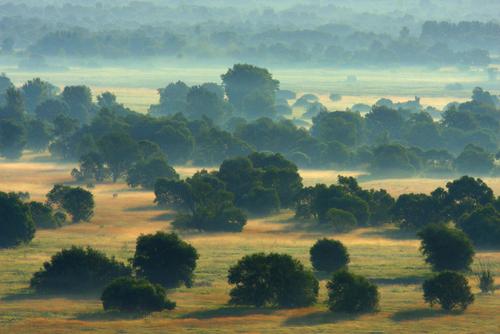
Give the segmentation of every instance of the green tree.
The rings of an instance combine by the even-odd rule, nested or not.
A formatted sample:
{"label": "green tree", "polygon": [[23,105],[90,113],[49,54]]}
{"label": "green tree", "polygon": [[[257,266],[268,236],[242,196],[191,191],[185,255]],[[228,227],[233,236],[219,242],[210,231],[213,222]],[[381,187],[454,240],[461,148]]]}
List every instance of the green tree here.
{"label": "green tree", "polygon": [[157,232],[156,234],[146,235],[142,235],[137,239],[136,250],[132,260],[132,264],[139,277],[143,277],[154,283],[160,284],[168,288],[178,287],[183,284],[191,288],[193,281],[194,271],[196,267],[196,262],[199,257],[195,248],[186,242],[182,240],[174,233]]}
{"label": "green tree", "polygon": [[435,271],[452,270],[469,270],[472,263],[475,252],[472,244],[465,233],[455,228],[448,227],[442,224],[433,224],[426,227],[417,234],[421,240],[421,251],[425,257],[425,261],[431,265]]}
{"label": "green tree", "polygon": [[175,180],[179,178],[179,176],[174,169],[167,162],[165,158],[159,156],[144,160],[140,160],[131,168],[127,171],[127,184],[132,187],[142,186],[144,188],[150,189],[154,188],[156,181],[161,178],[166,179],[171,179]]}
{"label": "green tree", "polygon": [[461,274],[456,272],[446,271],[436,275],[432,278],[427,280],[423,283],[424,297],[425,301],[432,306],[435,304],[440,304],[443,309],[447,311],[457,310],[464,311],[468,306],[474,302],[474,297],[469,286],[466,278]]}
{"label": "green tree", "polygon": [[120,176],[128,170],[139,157],[139,150],[137,142],[132,139],[128,134],[122,133],[115,133],[104,136],[98,143],[98,147],[112,174],[113,182],[116,182]]}
{"label": "green tree", "polygon": [[341,270],[334,273],[332,279],[327,283],[328,295],[328,305],[330,310],[334,312],[338,312],[357,313],[374,311],[378,307],[379,301],[379,295],[377,286],[371,283],[364,277],[351,273],[346,270]]}
{"label": "green tree", "polygon": [[26,135],[24,127],[15,122],[8,120],[0,120],[0,155],[8,159],[19,159],[22,155],[23,150],[25,147],[27,142],[26,139]]}
{"label": "green tree", "polygon": [[29,210],[29,206],[22,202],[17,195],[12,193],[10,194],[0,192],[0,248],[13,247],[21,244],[30,242],[34,237],[35,233],[35,225]]}
{"label": "green tree", "polygon": [[339,241],[324,238],[317,241],[310,250],[310,259],[314,269],[318,271],[330,272],[334,272],[340,269],[347,268],[348,263],[351,261],[346,247]]}

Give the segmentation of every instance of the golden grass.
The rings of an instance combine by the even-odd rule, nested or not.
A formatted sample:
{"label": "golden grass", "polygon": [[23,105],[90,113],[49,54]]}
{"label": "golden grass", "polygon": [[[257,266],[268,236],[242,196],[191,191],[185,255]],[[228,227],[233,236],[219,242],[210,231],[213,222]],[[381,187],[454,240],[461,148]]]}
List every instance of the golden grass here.
{"label": "golden grass", "polygon": [[[124,261],[133,255],[137,235],[170,229],[171,212],[166,212],[153,206],[153,192],[130,190],[123,184],[103,184],[93,189],[96,201],[96,213],[91,223],[70,226],[54,231],[39,231],[31,244],[19,248],[0,251],[0,333],[41,333],[45,334],[87,332],[103,333],[336,333],[498,333],[500,301],[498,296],[477,295],[477,302],[464,314],[447,314],[429,308],[422,300],[419,282],[430,273],[418,252],[419,241],[401,235],[392,227],[360,229],[347,234],[338,235],[299,228],[291,220],[292,212],[285,212],[271,217],[251,219],[242,234],[181,233],[183,237],[195,246],[200,254],[194,288],[179,288],[169,294],[178,304],[177,310],[144,316],[122,315],[101,312],[101,304],[96,296],[61,296],[47,299],[26,292],[31,275],[55,252],[71,245],[91,245]],[[258,310],[250,308],[232,308],[227,305],[229,287],[226,283],[227,268],[245,254],[260,251],[285,252],[297,257],[309,267],[308,248],[320,237],[334,237],[345,243],[351,254],[353,271],[365,275],[379,283],[382,298],[380,312],[359,316],[350,316],[328,312],[323,302],[326,298],[323,279],[319,304],[313,307],[293,310]],[[20,162],[0,164],[1,190],[29,190],[34,198],[41,200],[54,183],[69,181],[70,165]],[[385,185],[393,195],[407,188],[427,192],[437,185],[443,185],[446,180],[430,180],[411,179],[369,182],[364,185],[375,186]],[[305,183],[334,182],[338,173],[326,171],[302,171]],[[500,252],[479,252],[478,257],[492,264],[496,274],[500,276]],[[180,168],[180,174],[186,176],[193,172],[194,168]],[[488,180],[497,190],[500,184],[498,180]],[[470,277],[477,293],[476,282]]]}

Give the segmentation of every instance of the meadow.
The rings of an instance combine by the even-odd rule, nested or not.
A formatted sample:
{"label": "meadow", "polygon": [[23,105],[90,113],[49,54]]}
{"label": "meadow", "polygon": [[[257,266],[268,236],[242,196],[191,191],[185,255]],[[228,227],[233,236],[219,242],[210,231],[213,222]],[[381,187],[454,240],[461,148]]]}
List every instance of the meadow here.
{"label": "meadow", "polygon": [[[62,248],[74,245],[89,245],[125,261],[133,255],[137,235],[171,229],[170,224],[174,213],[157,208],[153,203],[154,195],[151,191],[131,190],[123,183],[97,185],[92,191],[96,200],[95,215],[91,222],[74,225],[51,231],[39,231],[31,244],[14,249],[0,250],[0,333],[121,333],[381,333],[498,333],[500,321],[500,296],[480,294],[473,276],[469,277],[477,300],[464,314],[444,313],[425,304],[422,299],[421,282],[432,273],[419,253],[419,241],[409,234],[402,234],[392,226],[358,229],[350,233],[335,235],[329,232],[313,230],[294,221],[292,213],[286,211],[270,217],[250,219],[243,232],[238,234],[182,233],[182,237],[194,245],[200,254],[193,289],[180,288],[170,292],[169,297],[177,302],[176,310],[149,315],[108,313],[104,312],[98,296],[42,296],[33,294],[28,288],[30,276],[53,254]],[[321,277],[320,301],[315,307],[287,310],[243,308],[227,306],[229,288],[226,278],[228,268],[244,255],[255,252],[283,252],[295,256],[310,268],[308,252],[313,243],[322,236],[340,239],[348,248],[351,255],[351,271],[367,276],[379,286],[381,297],[380,311],[359,316],[330,313],[325,304],[326,296],[324,284],[327,277]],[[54,183],[72,181],[69,173],[73,165],[67,164],[33,162],[34,156],[28,157],[17,163],[0,162],[0,182],[2,191],[29,191],[34,200],[44,200],[44,196]],[[393,196],[406,192],[429,192],[438,186],[443,186],[447,180],[429,179],[406,179],[402,180],[378,180],[362,184],[366,187],[385,187]],[[305,184],[336,182],[336,171],[300,171]],[[500,277],[500,252],[478,251],[476,260],[490,263],[496,275]],[[500,179],[486,179],[489,185],[500,195]],[[191,175],[196,169],[177,167],[182,176]]]}

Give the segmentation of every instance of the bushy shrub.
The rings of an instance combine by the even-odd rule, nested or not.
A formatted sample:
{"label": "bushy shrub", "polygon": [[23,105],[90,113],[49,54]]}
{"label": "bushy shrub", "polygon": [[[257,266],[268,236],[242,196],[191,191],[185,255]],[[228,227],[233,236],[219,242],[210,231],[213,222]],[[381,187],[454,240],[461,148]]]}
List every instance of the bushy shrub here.
{"label": "bushy shrub", "polygon": [[93,195],[92,193],[80,187],[74,188],[58,184],[54,186],[52,190],[46,195],[48,205],[52,206],[56,205],[71,215],[73,223],[77,223],[83,221],[89,221],[94,213],[94,207],[95,205]]}
{"label": "bushy shrub", "polygon": [[0,247],[12,247],[29,242],[34,238],[35,232],[35,226],[29,210],[29,206],[22,202],[16,194],[9,194],[0,192]]}
{"label": "bushy shrub", "polygon": [[466,278],[460,273],[448,271],[441,272],[432,278],[427,280],[423,284],[424,300],[432,306],[435,304],[439,304],[443,309],[448,311],[453,310],[464,310],[474,301],[474,297],[472,294]]}
{"label": "bushy shrub", "polygon": [[475,253],[472,244],[466,235],[460,230],[441,224],[427,226],[417,234],[421,239],[421,251],[426,258],[425,261],[431,265],[433,269],[438,271],[447,270],[468,270],[473,261],[473,257]]}
{"label": "bushy shrub", "polygon": [[137,240],[135,255],[132,260],[133,267],[136,271],[138,276],[147,279],[153,283],[160,284],[168,288],[173,288],[184,284],[188,287],[191,287],[196,266],[196,262],[198,258],[198,254],[195,248],[186,242],[180,239],[177,234],[173,233],[157,232],[156,234],[146,235],[141,235]]}
{"label": "bushy shrub", "polygon": [[332,208],[327,211],[324,223],[331,227],[334,231],[339,232],[347,232],[353,229],[357,226],[357,220],[355,216],[350,212],[344,210]]}
{"label": "bushy shrub", "polygon": [[52,256],[51,261],[43,263],[43,268],[34,274],[30,283],[31,287],[40,292],[57,292],[86,293],[90,291],[99,291],[116,278],[130,276],[131,274],[131,269],[113,258],[109,258],[103,253],[89,247],[85,248],[74,246],[68,249],[64,249]]}
{"label": "bushy shrub", "polygon": [[175,308],[176,303],[167,299],[166,295],[166,291],[162,286],[150,283],[146,280],[140,280],[128,277],[119,278],[110,283],[104,290],[101,297],[104,310],[116,310],[128,312],[139,311],[153,312],[154,311],[171,310]]}
{"label": "bushy shrub", "polygon": [[236,265],[230,268],[228,276],[228,280],[229,284],[236,285],[230,292],[230,303],[238,305],[252,305],[258,307],[266,306],[291,307],[295,307],[308,306],[316,302],[319,288],[319,283],[313,275],[311,271],[306,270],[299,261],[286,254],[267,254],[259,253],[243,257]]}
{"label": "bushy shrub", "polygon": [[52,207],[43,203],[33,201],[29,203],[30,210],[32,218],[37,228],[42,229],[53,229],[57,228],[61,226],[61,221],[59,216],[55,217]]}
{"label": "bushy shrub", "polygon": [[332,279],[327,283],[328,295],[329,295],[328,304],[330,310],[336,312],[342,312],[355,313],[373,311],[378,307],[379,299],[379,295],[377,286],[369,282],[365,277],[353,274],[345,270],[341,270],[334,273]]}
{"label": "bushy shrub", "polygon": [[345,246],[339,241],[335,240],[330,240],[325,238],[325,239],[318,240],[310,250],[310,258],[314,269],[318,271],[333,272],[346,267],[350,261],[349,255],[347,250]]}

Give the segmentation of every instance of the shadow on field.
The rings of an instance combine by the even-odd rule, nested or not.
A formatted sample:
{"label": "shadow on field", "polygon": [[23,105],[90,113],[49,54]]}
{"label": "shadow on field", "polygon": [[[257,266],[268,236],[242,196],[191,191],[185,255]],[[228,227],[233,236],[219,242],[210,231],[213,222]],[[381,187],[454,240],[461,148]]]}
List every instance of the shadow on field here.
{"label": "shadow on field", "polygon": [[171,212],[167,212],[156,216],[149,219],[151,221],[170,221],[176,218],[176,214]]}
{"label": "shadow on field", "polygon": [[328,324],[332,324],[344,321],[354,320],[360,316],[360,314],[334,313],[329,311],[318,311],[320,312],[315,312],[304,315],[291,317],[285,320],[283,323],[284,326],[306,326]]}
{"label": "shadow on field", "polygon": [[84,300],[94,300],[100,298],[100,294],[96,293],[78,294],[67,294],[45,293],[38,293],[32,290],[22,290],[16,293],[8,294],[4,296],[0,299],[2,301],[12,301],[35,300],[42,300],[59,299]]}
{"label": "shadow on field", "polygon": [[394,321],[398,322],[409,321],[419,320],[428,318],[432,318],[444,316],[455,315],[460,315],[460,312],[447,312],[442,310],[438,310],[429,308],[419,308],[417,309],[411,309],[399,311],[393,314],[390,318]]}
{"label": "shadow on field", "polygon": [[416,233],[413,231],[406,231],[398,229],[390,228],[392,229],[379,229],[371,231],[364,232],[361,236],[368,237],[379,237],[396,240],[416,240],[417,238]]}
{"label": "shadow on field", "polygon": [[130,320],[134,320],[143,318],[149,315],[151,313],[139,312],[131,312],[109,311],[95,311],[97,312],[83,313],[77,314],[74,319],[84,321],[113,321]]}
{"label": "shadow on field", "polygon": [[141,206],[126,208],[123,210],[126,212],[135,212],[154,211],[163,211],[161,208],[156,205],[144,205],[146,206]]}
{"label": "shadow on field", "polygon": [[238,307],[223,307],[215,309],[207,310],[202,310],[194,312],[189,313],[182,316],[185,320],[187,318],[202,319],[210,319],[228,317],[241,317],[253,315],[268,315],[274,313],[277,309],[264,308]]}
{"label": "shadow on field", "polygon": [[423,283],[428,277],[422,276],[403,276],[405,277],[383,278],[370,279],[371,282],[380,285],[418,285]]}

